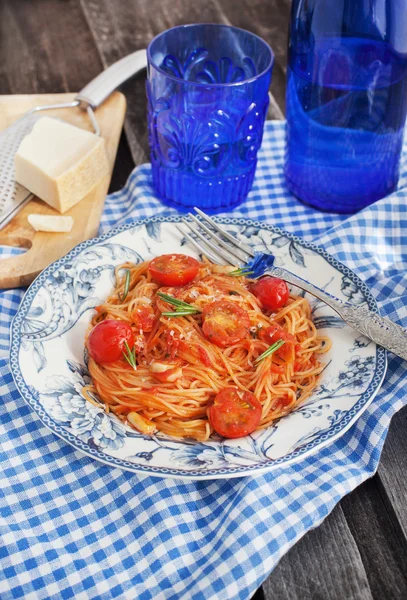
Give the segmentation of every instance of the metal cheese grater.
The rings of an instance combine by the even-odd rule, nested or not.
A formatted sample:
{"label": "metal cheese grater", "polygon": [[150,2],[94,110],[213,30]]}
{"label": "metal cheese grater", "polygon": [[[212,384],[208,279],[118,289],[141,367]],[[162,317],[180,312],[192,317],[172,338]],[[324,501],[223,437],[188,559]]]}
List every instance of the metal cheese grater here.
{"label": "metal cheese grater", "polygon": [[80,108],[87,111],[96,134],[100,134],[99,128],[94,110],[121,84],[147,66],[146,50],[139,50],[121,59],[109,67],[83,88],[72,102],[39,106],[33,108],[9,127],[0,133],[0,230],[32,199],[32,194],[25,188],[15,182],[14,157],[23,138],[30,133],[35,123],[40,117],[42,111],[64,108]]}
{"label": "metal cheese grater", "polygon": [[20,119],[7,129],[0,133],[0,228],[4,227],[31,198],[32,194],[25,188],[15,182],[14,169],[14,157],[22,140],[31,130],[38,116],[34,115],[30,115]]}

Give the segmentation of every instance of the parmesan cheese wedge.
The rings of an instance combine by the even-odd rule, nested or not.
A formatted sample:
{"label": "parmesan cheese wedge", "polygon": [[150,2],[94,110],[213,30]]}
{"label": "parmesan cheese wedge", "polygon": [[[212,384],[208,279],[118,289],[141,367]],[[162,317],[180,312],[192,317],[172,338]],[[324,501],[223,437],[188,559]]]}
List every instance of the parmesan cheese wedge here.
{"label": "parmesan cheese wedge", "polygon": [[60,216],[37,214],[28,214],[28,221],[33,228],[37,231],[50,232],[70,232],[72,229],[74,221],[71,216]]}
{"label": "parmesan cheese wedge", "polygon": [[35,124],[30,134],[23,139],[15,156],[15,172],[16,181],[58,211],[64,213],[88,194],[110,170],[103,138],[62,121],[48,117],[42,117]]}

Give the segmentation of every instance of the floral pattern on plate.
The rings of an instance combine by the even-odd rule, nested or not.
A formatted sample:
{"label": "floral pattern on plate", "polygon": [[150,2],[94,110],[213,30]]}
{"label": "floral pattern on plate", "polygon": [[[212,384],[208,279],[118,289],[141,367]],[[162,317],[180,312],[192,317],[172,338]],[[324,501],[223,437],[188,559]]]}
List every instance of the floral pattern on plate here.
{"label": "floral pattern on plate", "polygon": [[[139,434],[105,411],[96,395],[88,402],[83,390],[90,382],[83,342],[94,308],[112,291],[115,267],[127,260],[138,262],[166,252],[182,252],[196,255],[176,228],[177,217],[156,217],[124,226],[99,238],[85,242],[45,270],[27,291],[12,325],[11,366],[18,390],[49,428],[76,448],[105,463],[145,474],[198,479],[243,476],[283,466],[317,450],[344,433],[370,403],[381,384],[386,368],[386,352],[348,327],[324,303],[310,298],[315,325],[331,337],[334,346],[326,357],[326,365],[317,388],[306,403],[268,428],[237,440],[212,439],[204,443],[172,439],[162,435],[150,437]],[[273,252],[277,263],[312,281],[340,298],[355,303],[365,302],[374,310],[376,305],[369,291],[356,275],[321,249],[279,229],[245,220],[218,219],[236,236],[260,251]]]}

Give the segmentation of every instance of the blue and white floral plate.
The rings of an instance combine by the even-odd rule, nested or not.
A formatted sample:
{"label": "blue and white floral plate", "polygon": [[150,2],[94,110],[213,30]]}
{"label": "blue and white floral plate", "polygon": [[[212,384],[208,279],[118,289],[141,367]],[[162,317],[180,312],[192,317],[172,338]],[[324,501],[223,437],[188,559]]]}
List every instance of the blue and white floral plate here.
{"label": "blue and white floral plate", "polygon": [[[368,406],[379,389],[386,370],[386,353],[343,323],[326,305],[311,298],[314,322],[319,329],[331,337],[333,348],[325,357],[326,366],[317,389],[305,404],[267,429],[241,439],[200,443],[190,440],[177,440],[162,436],[144,436],[125,426],[118,419],[84,400],[82,389],[90,380],[84,358],[84,337],[95,307],[112,291],[114,267],[128,260],[138,262],[167,252],[180,252],[197,255],[175,227],[178,217],[156,217],[124,226],[98,238],[84,242],[50,266],[36,279],[27,292],[12,325],[11,340],[11,369],[19,391],[46,426],[77,449],[106,464],[149,475],[196,479],[226,478],[252,475],[286,465],[318,450],[343,434]],[[269,251],[276,255],[276,262],[348,302],[366,303],[375,311],[376,304],[368,289],[357,276],[322,250],[274,227],[245,220],[225,218],[219,220],[238,238],[253,245],[258,251]]]}

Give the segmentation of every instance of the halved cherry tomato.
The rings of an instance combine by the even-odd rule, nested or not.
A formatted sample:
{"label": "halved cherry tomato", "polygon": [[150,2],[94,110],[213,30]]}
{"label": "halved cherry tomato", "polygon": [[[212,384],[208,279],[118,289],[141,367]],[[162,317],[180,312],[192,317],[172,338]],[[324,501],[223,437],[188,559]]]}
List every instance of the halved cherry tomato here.
{"label": "halved cherry tomato", "polygon": [[287,284],[283,280],[269,276],[265,276],[254,283],[251,288],[252,293],[259,299],[263,307],[275,312],[281,308],[287,303],[289,296],[289,292]]}
{"label": "halved cherry tomato", "polygon": [[155,316],[153,308],[150,306],[139,306],[132,312],[132,316],[135,328],[144,332],[149,332],[153,329],[155,321]]}
{"label": "halved cherry tomato", "polygon": [[129,324],[123,321],[107,319],[97,324],[90,333],[88,339],[88,348],[90,356],[99,364],[110,363],[119,360],[122,356],[126,340],[131,349],[134,344],[134,336],[131,328]]}
{"label": "halved cherry tomato", "polygon": [[214,430],[220,435],[226,438],[235,438],[242,437],[249,434],[255,430],[261,419],[262,407],[260,403],[252,393],[245,391],[241,391],[234,387],[227,387],[220,391],[216,396],[214,402],[208,409],[208,415],[209,421]]}
{"label": "halved cherry tomato", "polygon": [[197,260],[189,256],[178,254],[169,254],[157,257],[152,260],[149,266],[150,273],[153,279],[160,284],[166,286],[181,286],[185,285],[194,279],[198,272],[200,264]]}
{"label": "halved cherry tomato", "polygon": [[259,339],[270,345],[280,340],[284,340],[285,344],[276,351],[276,355],[287,361],[291,361],[295,356],[295,351],[297,348],[297,342],[295,337],[291,334],[287,332],[278,324],[274,323],[272,326],[261,328],[258,333]]}
{"label": "halved cherry tomato", "polygon": [[234,344],[247,336],[250,325],[250,321],[248,313],[243,309],[234,303],[220,299],[205,306],[202,315],[203,320],[202,329],[204,336],[210,341],[221,347],[227,347]]}

